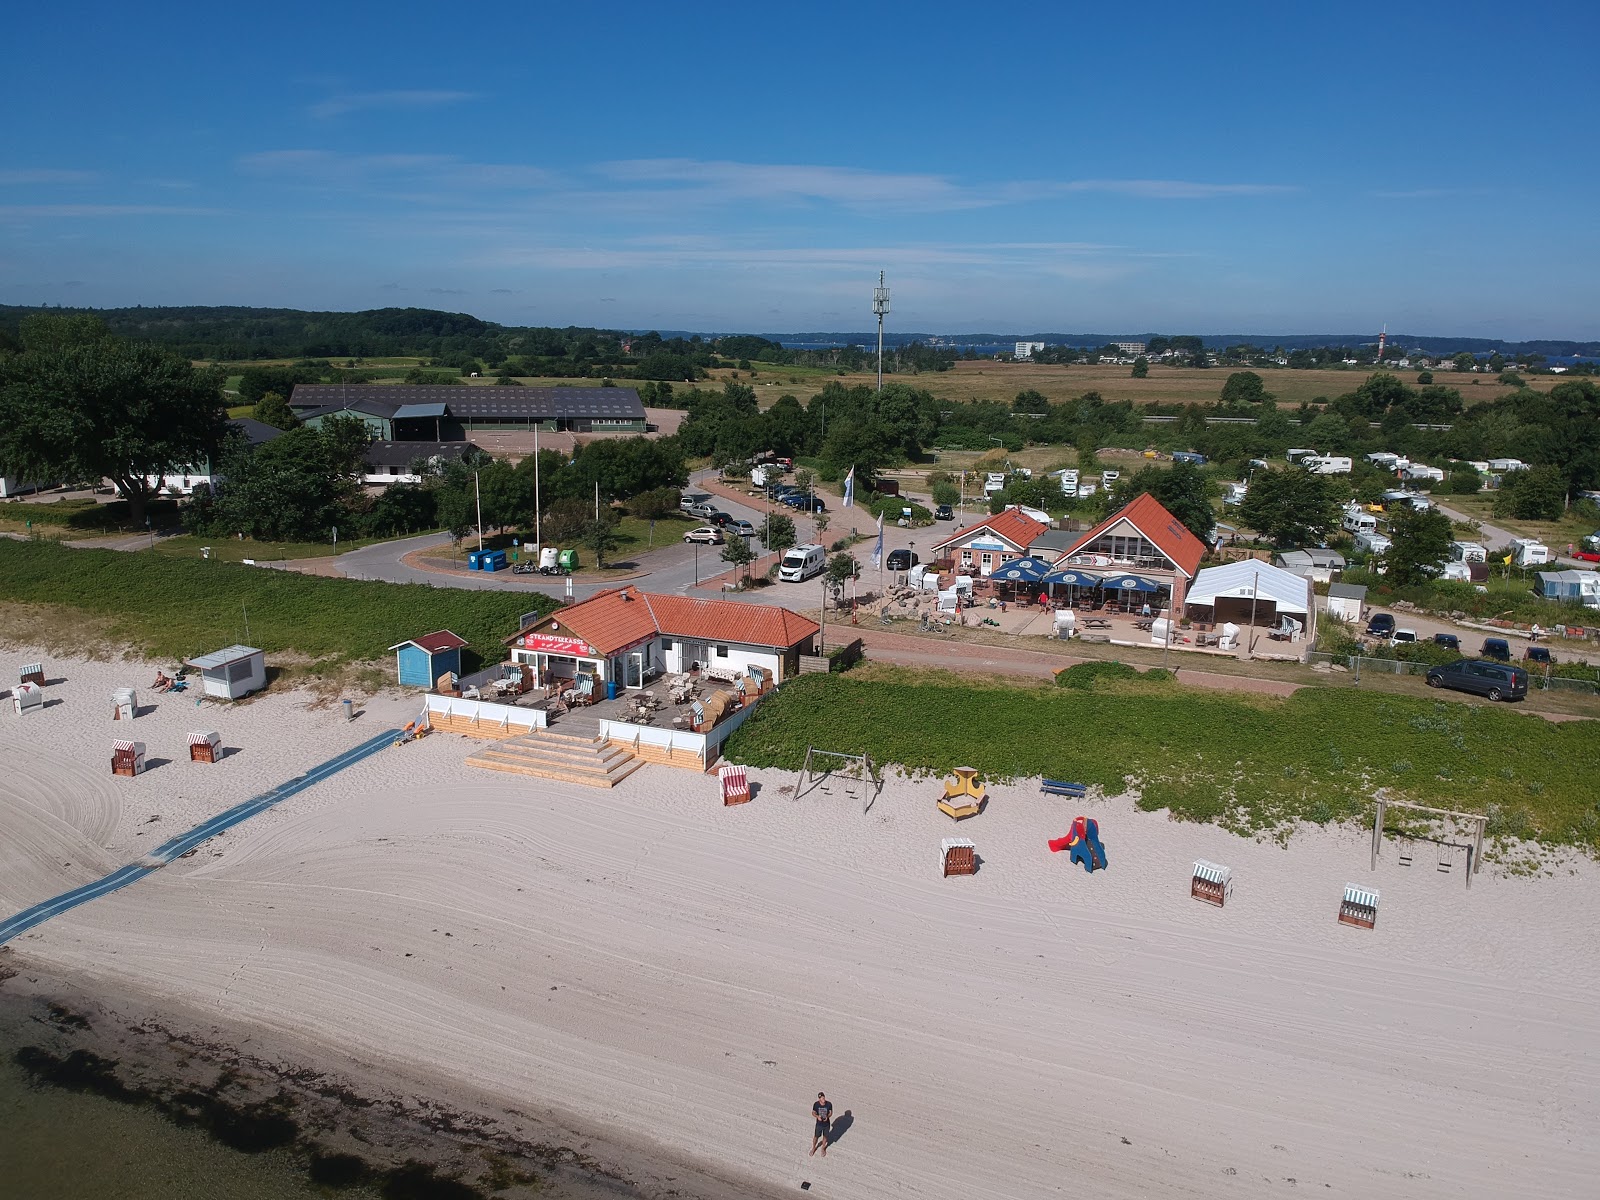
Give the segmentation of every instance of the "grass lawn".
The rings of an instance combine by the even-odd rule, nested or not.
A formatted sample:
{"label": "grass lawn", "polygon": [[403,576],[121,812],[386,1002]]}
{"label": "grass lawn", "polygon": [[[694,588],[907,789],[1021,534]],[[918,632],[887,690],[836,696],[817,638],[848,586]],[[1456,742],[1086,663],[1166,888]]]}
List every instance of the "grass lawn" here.
{"label": "grass lawn", "polygon": [[[64,498],[46,503],[12,501],[0,503],[0,529],[16,532],[27,532],[30,520],[35,533],[68,538],[101,536],[121,532],[143,532],[143,525],[137,528],[130,523],[128,504],[124,501],[101,503],[91,498]],[[152,525],[158,529],[176,525],[178,508],[175,500],[156,500],[146,506]]]}
{"label": "grass lawn", "polygon": [[[305,657],[310,674],[329,674],[347,665],[388,659],[388,647],[409,636],[447,627],[469,641],[474,652],[490,663],[504,657],[500,639],[516,629],[521,613],[556,608],[554,600],[518,591],[471,590],[327,578],[224,562],[93,549],[67,550],[52,543],[0,540],[0,601],[47,613],[49,621],[31,623],[79,654],[96,643],[128,644],[156,657],[179,659],[245,640],[270,652]],[[94,642],[73,637],[73,622],[81,618],[93,632]],[[8,627],[14,631],[23,622],[8,614]]]}
{"label": "grass lawn", "polygon": [[1564,555],[1568,544],[1579,545],[1581,538],[1600,529],[1600,521],[1587,511],[1569,512],[1556,522],[1527,521],[1495,516],[1493,510],[1495,493],[1485,492],[1467,496],[1438,496],[1437,502],[1467,515],[1478,522],[1487,522],[1521,536],[1537,538],[1553,551]]}
{"label": "grass lawn", "polygon": [[[332,555],[334,550],[330,542],[264,542],[255,540],[185,534],[155,539],[153,550],[157,554],[171,557],[202,559],[201,547],[211,547],[211,559],[229,562],[240,562],[245,559],[268,561],[322,557]],[[340,553],[390,539],[341,539],[337,547]]]}
{"label": "grass lawn", "polygon": [[729,738],[724,753],[733,762],[798,771],[807,746],[870,755],[876,763],[939,774],[966,764],[991,777],[1047,776],[1090,783],[1115,793],[1136,786],[1144,810],[1168,809],[1178,819],[1215,822],[1243,833],[1288,833],[1297,819],[1321,823],[1369,817],[1372,792],[1384,786],[1393,797],[1490,815],[1490,832],[1579,847],[1600,856],[1600,814],[1583,764],[1600,760],[1600,722],[1551,723],[1512,708],[1335,688],[1307,687],[1288,699],[1188,688],[1166,678],[1100,682],[1090,691],[987,683],[948,673],[872,667],[845,675],[806,675],[790,681]]}

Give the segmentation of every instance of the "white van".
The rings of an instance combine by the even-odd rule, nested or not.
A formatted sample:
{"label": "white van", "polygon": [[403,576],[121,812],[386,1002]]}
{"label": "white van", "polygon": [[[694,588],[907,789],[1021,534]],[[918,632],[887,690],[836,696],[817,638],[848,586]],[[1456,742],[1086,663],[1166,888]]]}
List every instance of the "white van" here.
{"label": "white van", "polygon": [[1367,533],[1375,533],[1377,529],[1377,520],[1375,515],[1362,511],[1347,510],[1342,520],[1341,525],[1344,530],[1356,535]]}
{"label": "white van", "polygon": [[825,548],[817,544],[802,544],[787,551],[782,558],[779,571],[779,579],[783,582],[801,582],[813,577],[823,571],[826,566]]}
{"label": "white van", "polygon": [[1391,545],[1391,539],[1375,532],[1363,532],[1355,534],[1354,545],[1355,550],[1370,555],[1380,555],[1387,552]]}

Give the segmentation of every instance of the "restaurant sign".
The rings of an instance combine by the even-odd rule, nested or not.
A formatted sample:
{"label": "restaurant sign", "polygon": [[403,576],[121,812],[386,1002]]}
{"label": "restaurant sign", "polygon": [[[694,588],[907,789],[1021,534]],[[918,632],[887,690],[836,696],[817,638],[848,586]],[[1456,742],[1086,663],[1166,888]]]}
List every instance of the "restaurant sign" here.
{"label": "restaurant sign", "polygon": [[528,633],[522,637],[524,649],[546,653],[575,656],[598,657],[597,653],[583,639],[560,635]]}

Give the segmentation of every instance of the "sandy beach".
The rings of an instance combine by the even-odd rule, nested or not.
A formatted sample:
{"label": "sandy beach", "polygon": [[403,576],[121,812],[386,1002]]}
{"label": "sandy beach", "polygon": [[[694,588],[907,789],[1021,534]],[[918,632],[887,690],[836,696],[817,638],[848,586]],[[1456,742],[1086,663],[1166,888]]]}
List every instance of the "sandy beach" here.
{"label": "sandy beach", "polygon": [[[147,879],[34,928],[0,957],[251,1041],[254,1052],[314,1058],[317,1070],[406,1081],[403,1086],[587,1134],[636,1158],[629,1177],[663,1189],[677,1162],[748,1196],[763,1188],[849,1198],[1250,1197],[1302,1188],[1357,1197],[1568,1197],[1587,1193],[1600,1166],[1599,867],[1553,854],[1531,875],[1486,866],[1469,891],[1421,846],[1415,866],[1369,868],[1366,830],[1305,828],[1282,846],[1137,811],[1129,796],[1075,802],[1041,795],[1034,780],[992,787],[988,811],[956,828],[934,808],[935,783],[892,778],[869,812],[842,788],[793,797],[794,776],[760,771],[752,804],[724,810],[709,778],[649,765],[609,792],[464,768],[477,742],[442,734],[380,753],[249,821]],[[145,694],[150,665],[46,659],[50,707],[23,718],[0,714],[0,907],[6,915],[134,861],[151,845],[415,715],[415,697],[379,696],[354,723],[302,693],[284,692],[225,709]],[[1080,811],[1098,819],[1110,867],[1090,877],[1044,846]],[[1231,865],[1236,891],[1222,911],[1189,899],[1194,858]],[[1346,881],[1383,893],[1377,930],[1342,928],[1334,918]],[[810,1103],[820,1089],[832,1098],[840,1136],[825,1160],[808,1157]],[[108,774],[111,739],[142,739],[159,765],[135,780]],[[972,837],[983,864],[972,878],[939,877],[939,839]],[[236,751],[211,767],[187,762],[186,730],[211,727]],[[132,683],[152,710],[127,727],[111,721],[110,689]]]}

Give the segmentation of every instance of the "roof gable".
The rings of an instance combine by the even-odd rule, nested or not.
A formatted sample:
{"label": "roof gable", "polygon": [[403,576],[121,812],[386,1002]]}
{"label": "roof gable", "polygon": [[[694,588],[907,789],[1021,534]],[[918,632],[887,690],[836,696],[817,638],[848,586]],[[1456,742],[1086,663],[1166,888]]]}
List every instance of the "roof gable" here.
{"label": "roof gable", "polygon": [[1141,495],[1079,537],[1061,557],[1067,558],[1120,522],[1126,522],[1170,560],[1186,578],[1193,579],[1205,552],[1205,545],[1148,492]]}
{"label": "roof gable", "polygon": [[1047,526],[1014,508],[1008,508],[1000,513],[991,515],[983,520],[956,531],[946,539],[935,544],[935,551],[954,545],[985,530],[1022,552],[1026,552],[1036,538],[1047,531]]}
{"label": "roof gable", "polygon": [[391,651],[414,645],[430,655],[464,647],[468,644],[466,640],[446,629],[427,634],[417,638],[408,640],[390,647]]}
{"label": "roof gable", "polygon": [[558,610],[507,639],[508,645],[529,634],[553,631],[578,637],[601,654],[610,655],[656,635],[781,648],[793,647],[818,633],[820,627],[813,621],[784,608],[722,600],[700,600],[682,596],[647,593],[629,586],[601,592],[579,603]]}

